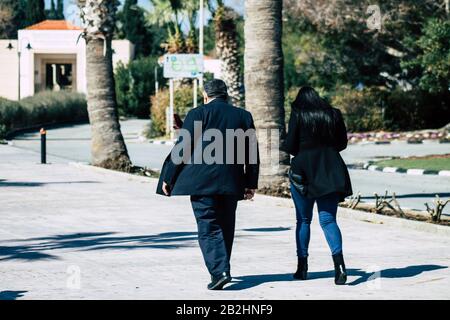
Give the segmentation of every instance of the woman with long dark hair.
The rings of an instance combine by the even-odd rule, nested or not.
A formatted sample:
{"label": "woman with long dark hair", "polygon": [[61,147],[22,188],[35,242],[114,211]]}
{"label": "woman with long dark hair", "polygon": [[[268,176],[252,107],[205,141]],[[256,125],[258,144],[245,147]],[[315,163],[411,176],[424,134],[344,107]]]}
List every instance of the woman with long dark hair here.
{"label": "woman with long dark hair", "polygon": [[347,133],[341,112],[337,109],[333,108],[311,87],[302,87],[293,103],[288,128],[288,132],[283,149],[294,156],[291,161],[289,176],[291,184],[291,194],[295,205],[297,222],[296,231],[296,238],[298,262],[298,266],[294,279],[306,280],[308,265],[307,261],[310,236],[310,226],[312,218],[314,203],[317,203],[320,223],[331,251],[335,269],[335,282],[338,286],[346,283],[347,274],[342,251],[342,236],[336,221],[337,205],[353,192],[347,168],[339,153],[347,147]]}

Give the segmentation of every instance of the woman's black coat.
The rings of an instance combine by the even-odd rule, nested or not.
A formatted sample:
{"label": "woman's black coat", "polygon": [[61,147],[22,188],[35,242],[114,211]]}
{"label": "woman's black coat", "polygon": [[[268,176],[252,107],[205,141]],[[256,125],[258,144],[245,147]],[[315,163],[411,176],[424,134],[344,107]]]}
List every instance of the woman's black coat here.
{"label": "woman's black coat", "polygon": [[299,115],[299,111],[295,109],[292,110],[288,128],[288,133],[282,149],[294,156],[291,161],[291,168],[294,173],[301,175],[306,179],[307,185],[307,192],[306,196],[309,198],[317,198],[330,193],[335,192],[339,193],[341,202],[346,197],[352,194],[352,186],[347,168],[339,152],[347,148],[347,133],[344,121],[341,112],[337,109],[333,108],[338,116],[338,120],[334,137],[328,141],[315,141],[312,137],[312,133],[307,130],[300,125]]}

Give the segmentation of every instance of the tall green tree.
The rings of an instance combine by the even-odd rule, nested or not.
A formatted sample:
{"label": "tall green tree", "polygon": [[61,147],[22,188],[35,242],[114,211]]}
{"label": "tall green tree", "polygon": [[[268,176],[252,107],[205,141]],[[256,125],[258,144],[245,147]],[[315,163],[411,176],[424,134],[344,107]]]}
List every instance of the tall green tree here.
{"label": "tall green tree", "polygon": [[26,22],[27,26],[29,26],[40,22],[46,19],[45,10],[45,4],[44,0],[28,0],[26,6],[25,17],[26,15]]}
{"label": "tall green tree", "polygon": [[0,39],[13,39],[17,38],[17,31],[24,27],[25,7],[25,0],[2,0],[0,3]]}
{"label": "tall green tree", "polygon": [[58,20],[63,20],[65,19],[64,12],[64,1],[62,0],[57,0],[56,16]]}
{"label": "tall green tree", "polygon": [[127,39],[132,42],[135,46],[135,50],[136,56],[147,56],[151,51],[151,36],[150,31],[146,24],[145,12],[138,4],[138,0],[125,0],[122,11],[118,15],[118,19],[120,22],[121,36]]}
{"label": "tall green tree", "polygon": [[419,54],[411,60],[402,62],[402,66],[408,69],[410,72],[418,75],[419,85],[422,89],[432,93],[436,93],[448,91],[450,87],[450,21],[431,18],[423,30],[423,34],[417,42],[417,45],[421,50]]}
{"label": "tall green tree", "polygon": [[[302,78],[309,80],[310,84],[332,90],[337,86],[344,84],[356,85],[360,82],[367,86],[381,86],[389,88],[416,84],[416,75],[405,71],[400,62],[411,60],[421,52],[418,42],[425,29],[428,19],[433,18],[447,19],[442,1],[426,0],[396,0],[380,2],[375,11],[367,10],[374,2],[369,0],[346,0],[338,1],[316,0],[285,0],[285,51],[295,64],[298,79]],[[296,75],[291,73],[290,80]],[[290,54],[295,51],[295,58]]]}
{"label": "tall green tree", "polygon": [[57,12],[55,2],[54,0],[51,0],[50,5],[50,9],[46,11],[46,18],[52,20],[57,20]]}

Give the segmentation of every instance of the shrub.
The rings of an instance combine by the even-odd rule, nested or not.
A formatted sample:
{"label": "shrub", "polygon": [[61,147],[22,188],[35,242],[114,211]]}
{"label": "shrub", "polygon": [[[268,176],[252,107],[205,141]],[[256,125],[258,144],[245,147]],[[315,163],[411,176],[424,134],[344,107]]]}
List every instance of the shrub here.
{"label": "shrub", "polygon": [[386,94],[383,90],[376,88],[366,88],[362,90],[358,90],[346,88],[341,88],[331,100],[332,105],[340,109],[341,110],[346,121],[347,129],[349,132],[378,130],[384,128],[384,119],[383,119],[385,95]]}
{"label": "shrub", "polygon": [[[126,66],[121,63],[117,66],[115,74],[116,90],[119,115],[122,116],[131,116],[141,118],[148,118],[149,116],[150,104],[149,97],[155,93],[155,87],[154,70],[158,65],[156,56],[151,56],[132,61]],[[160,86],[164,86],[165,80],[160,69],[158,73],[158,79]]]}
{"label": "shrub", "polygon": [[342,110],[349,131],[353,132],[358,131],[382,130],[397,131],[413,130],[439,128],[447,124],[450,117],[450,93],[432,93],[417,89],[408,91],[404,91],[397,89],[389,92],[381,89],[372,87],[373,88],[366,88],[360,91],[353,89],[340,89],[332,99],[332,104]]}
{"label": "shrub", "polygon": [[21,122],[23,122],[24,116],[24,109],[17,102],[8,100],[0,97],[0,138],[5,137],[10,130],[16,127],[19,127]]}
{"label": "shrub", "polygon": [[0,137],[4,137],[9,133],[15,130],[28,128],[36,126],[54,124],[65,122],[88,121],[87,105],[85,96],[82,94],[63,91],[58,92],[42,92],[35,95],[24,99],[18,102],[0,98]]}
{"label": "shrub", "polygon": [[386,97],[385,128],[392,130],[412,130],[432,128],[439,128],[447,124],[450,117],[450,94],[446,93],[431,93],[421,90],[414,90],[405,92],[400,90],[394,90]]}
{"label": "shrub", "polygon": [[[159,94],[151,96],[151,125],[150,136],[153,137],[164,136],[166,133],[166,109],[170,103],[169,89],[163,89],[157,93]],[[178,114],[183,120],[189,110],[193,108],[193,91],[192,86],[184,85],[174,89],[174,112]],[[200,105],[202,97],[199,89],[198,94],[198,105]]]}

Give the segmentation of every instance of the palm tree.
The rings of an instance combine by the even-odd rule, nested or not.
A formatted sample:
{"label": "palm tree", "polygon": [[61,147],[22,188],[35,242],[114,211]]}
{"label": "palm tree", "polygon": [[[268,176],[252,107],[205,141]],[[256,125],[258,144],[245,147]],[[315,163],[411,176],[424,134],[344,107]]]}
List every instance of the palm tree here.
{"label": "palm tree", "polygon": [[[267,133],[267,139],[259,139],[261,154],[261,179],[260,188],[264,191],[275,193],[282,191],[287,185],[286,181],[287,165],[290,157],[285,153],[279,151],[279,157],[275,157],[284,138],[285,132],[284,93],[283,71],[282,32],[282,0],[245,0],[246,15],[245,26],[245,50],[244,59],[245,67],[246,109],[252,112],[258,133]],[[274,139],[268,131],[277,133]],[[271,149],[274,143],[276,150]],[[279,138],[280,143],[276,144]]]}
{"label": "palm tree", "polygon": [[[229,94],[233,104],[237,106],[241,106],[243,102],[243,96],[241,92],[242,85],[241,76],[241,69],[239,61],[239,56],[238,35],[236,29],[236,20],[238,19],[238,15],[232,8],[225,6],[224,1],[222,0],[216,0],[217,4],[217,7],[213,13],[215,28],[216,53],[222,62],[221,68],[223,80],[226,82],[229,90]],[[210,9],[214,8],[210,0],[209,5]]]}
{"label": "palm tree", "polygon": [[182,3],[184,4],[184,9],[187,20],[189,27],[189,31],[186,37],[186,52],[191,54],[198,53],[199,48],[198,43],[196,23],[199,10],[200,2],[199,0],[186,0]]}
{"label": "palm tree", "polygon": [[83,35],[86,41],[87,97],[89,118],[91,126],[92,140],[91,148],[93,165],[106,168],[130,172],[131,164],[121,131],[118,117],[116,97],[113,72],[111,43],[115,24],[115,15],[117,10],[118,2],[114,0],[79,0],[78,4],[81,11],[81,18],[85,27]]}
{"label": "palm tree", "polygon": [[167,42],[162,44],[162,46],[167,52],[172,54],[177,53],[182,53],[186,52],[186,43],[182,31],[181,32],[182,17],[184,6],[182,0],[150,0],[153,6],[153,10],[149,16],[150,23],[168,27],[168,37]]}

